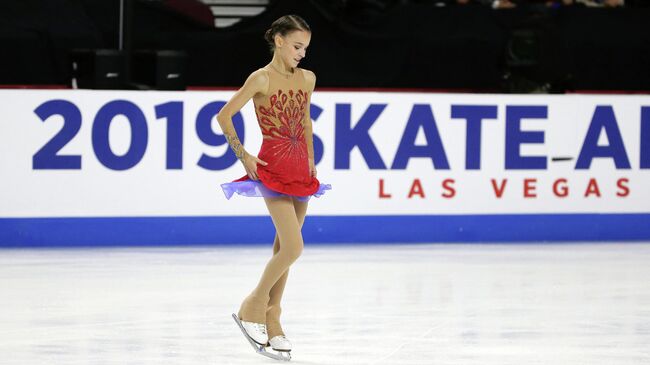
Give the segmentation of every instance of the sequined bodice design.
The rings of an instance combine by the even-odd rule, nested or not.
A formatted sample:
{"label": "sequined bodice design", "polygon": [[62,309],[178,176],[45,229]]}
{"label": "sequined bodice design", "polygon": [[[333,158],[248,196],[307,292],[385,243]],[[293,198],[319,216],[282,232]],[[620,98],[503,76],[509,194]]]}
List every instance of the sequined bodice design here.
{"label": "sequined bodice design", "polygon": [[[267,95],[254,96],[253,101],[258,122],[263,138],[262,145],[257,157],[269,164],[265,166],[258,163],[257,170],[260,181],[269,188],[282,193],[301,196],[310,195],[317,191],[319,187],[319,181],[309,174],[308,149],[305,131],[305,120],[309,97],[307,84],[302,69],[296,68],[294,74],[287,78],[267,66],[267,72],[269,76],[269,90]],[[245,176],[235,181],[245,180],[249,177]]]}

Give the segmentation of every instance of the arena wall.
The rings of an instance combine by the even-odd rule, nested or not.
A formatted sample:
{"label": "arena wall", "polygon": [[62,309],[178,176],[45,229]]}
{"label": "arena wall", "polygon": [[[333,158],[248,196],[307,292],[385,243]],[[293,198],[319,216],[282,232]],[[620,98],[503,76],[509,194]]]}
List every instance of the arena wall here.
{"label": "arena wall", "polygon": [[[448,94],[404,92],[315,91],[311,107],[319,181],[333,186],[322,198],[312,198],[303,232],[306,243],[504,242],[625,241],[650,240],[650,97],[643,95],[548,95]],[[234,91],[149,92],[78,90],[0,90],[3,109],[0,126],[0,247],[49,246],[253,244],[271,242],[275,230],[262,199],[236,196],[227,201],[219,185],[246,174],[227,145],[214,116]],[[262,140],[251,101],[233,118],[246,150],[256,155]]]}

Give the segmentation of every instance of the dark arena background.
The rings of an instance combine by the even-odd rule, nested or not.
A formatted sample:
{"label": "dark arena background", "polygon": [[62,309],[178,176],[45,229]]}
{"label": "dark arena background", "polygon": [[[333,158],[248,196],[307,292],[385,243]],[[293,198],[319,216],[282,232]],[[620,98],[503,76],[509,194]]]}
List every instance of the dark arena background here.
{"label": "dark arena background", "polygon": [[[9,85],[42,85],[71,86],[73,50],[124,50],[118,57],[127,57],[131,77],[123,81],[122,88],[156,87],[147,66],[136,67],[155,51],[165,64],[181,64],[185,72],[178,87],[239,87],[251,70],[268,61],[269,57],[262,35],[272,21],[285,14],[296,13],[307,19],[314,32],[313,43],[302,67],[316,71],[320,88],[401,88],[456,92],[526,93],[606,92],[646,92],[650,89],[649,2],[626,0],[624,7],[587,6],[575,1],[516,1],[513,8],[494,9],[492,5],[468,0],[468,5],[458,5],[455,0],[394,0],[224,1],[152,0],[148,1],[70,0],[7,0],[0,4],[2,23],[0,34],[3,45],[0,81]],[[175,52],[166,57],[158,53],[164,50]],[[182,61],[163,60],[182,56],[187,57]],[[132,85],[139,80],[149,85]]]}
{"label": "dark arena background", "polygon": [[[303,17],[312,29],[309,46],[298,66],[316,74],[316,85],[308,104],[318,181],[332,186],[323,196],[312,197],[301,231],[305,249],[291,268],[282,303],[282,327],[292,343],[291,361],[299,364],[632,365],[650,363],[650,51],[650,0],[1,0],[0,5],[0,345],[2,364],[256,364],[276,361],[256,355],[232,319],[272,256],[276,229],[263,198],[226,197],[220,186],[246,174],[220,127],[217,114],[253,72],[272,61],[264,33],[276,19],[291,13]],[[238,137],[249,154],[256,155],[263,141],[256,108],[250,100],[231,118]]]}

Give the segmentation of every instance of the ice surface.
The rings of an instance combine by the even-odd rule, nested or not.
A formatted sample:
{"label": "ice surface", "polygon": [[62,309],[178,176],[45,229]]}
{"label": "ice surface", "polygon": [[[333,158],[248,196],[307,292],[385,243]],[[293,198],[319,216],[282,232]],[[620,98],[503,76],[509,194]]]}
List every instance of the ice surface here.
{"label": "ice surface", "polygon": [[[307,245],[301,258],[292,266],[283,301],[282,324],[294,347],[292,364],[418,364],[505,365],[650,364],[650,244],[593,244],[513,245]],[[0,250],[0,364],[269,364],[276,361],[256,355],[230,316],[256,283],[272,251],[270,246],[166,248],[113,248],[91,249]]]}

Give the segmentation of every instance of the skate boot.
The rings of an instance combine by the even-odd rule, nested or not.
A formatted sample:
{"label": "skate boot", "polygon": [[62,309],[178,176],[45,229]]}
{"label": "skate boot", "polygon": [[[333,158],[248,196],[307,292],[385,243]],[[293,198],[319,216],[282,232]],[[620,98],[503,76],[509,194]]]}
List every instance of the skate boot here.
{"label": "skate boot", "polygon": [[[268,297],[264,298],[251,294],[245,298],[241,305],[237,318],[246,335],[259,345],[265,345],[268,341],[268,336],[265,322],[266,318],[265,314],[267,306]],[[246,317],[246,321],[242,319]]]}
{"label": "skate boot", "polygon": [[[289,361],[291,358],[290,352],[285,351],[276,353],[267,352],[265,347],[269,344],[265,326],[266,325],[257,323],[241,321],[238,315],[233,313],[232,316],[242,332],[256,352],[261,355],[277,360],[285,361]],[[277,338],[280,336],[276,336],[272,339],[274,343],[278,343],[278,348],[282,348],[282,344],[278,342]],[[245,327],[244,322],[250,330],[250,335]],[[252,337],[252,334],[256,336],[257,340]],[[263,345],[259,343],[263,341]]]}
{"label": "skate boot", "polygon": [[244,321],[238,318],[247,335],[257,343],[257,344],[262,345],[266,344],[268,341],[268,337],[265,324],[252,322]]}
{"label": "skate boot", "polygon": [[291,346],[291,342],[283,335],[277,335],[279,336],[275,336],[269,340],[269,344],[273,350],[280,352],[290,352],[292,348]]}

